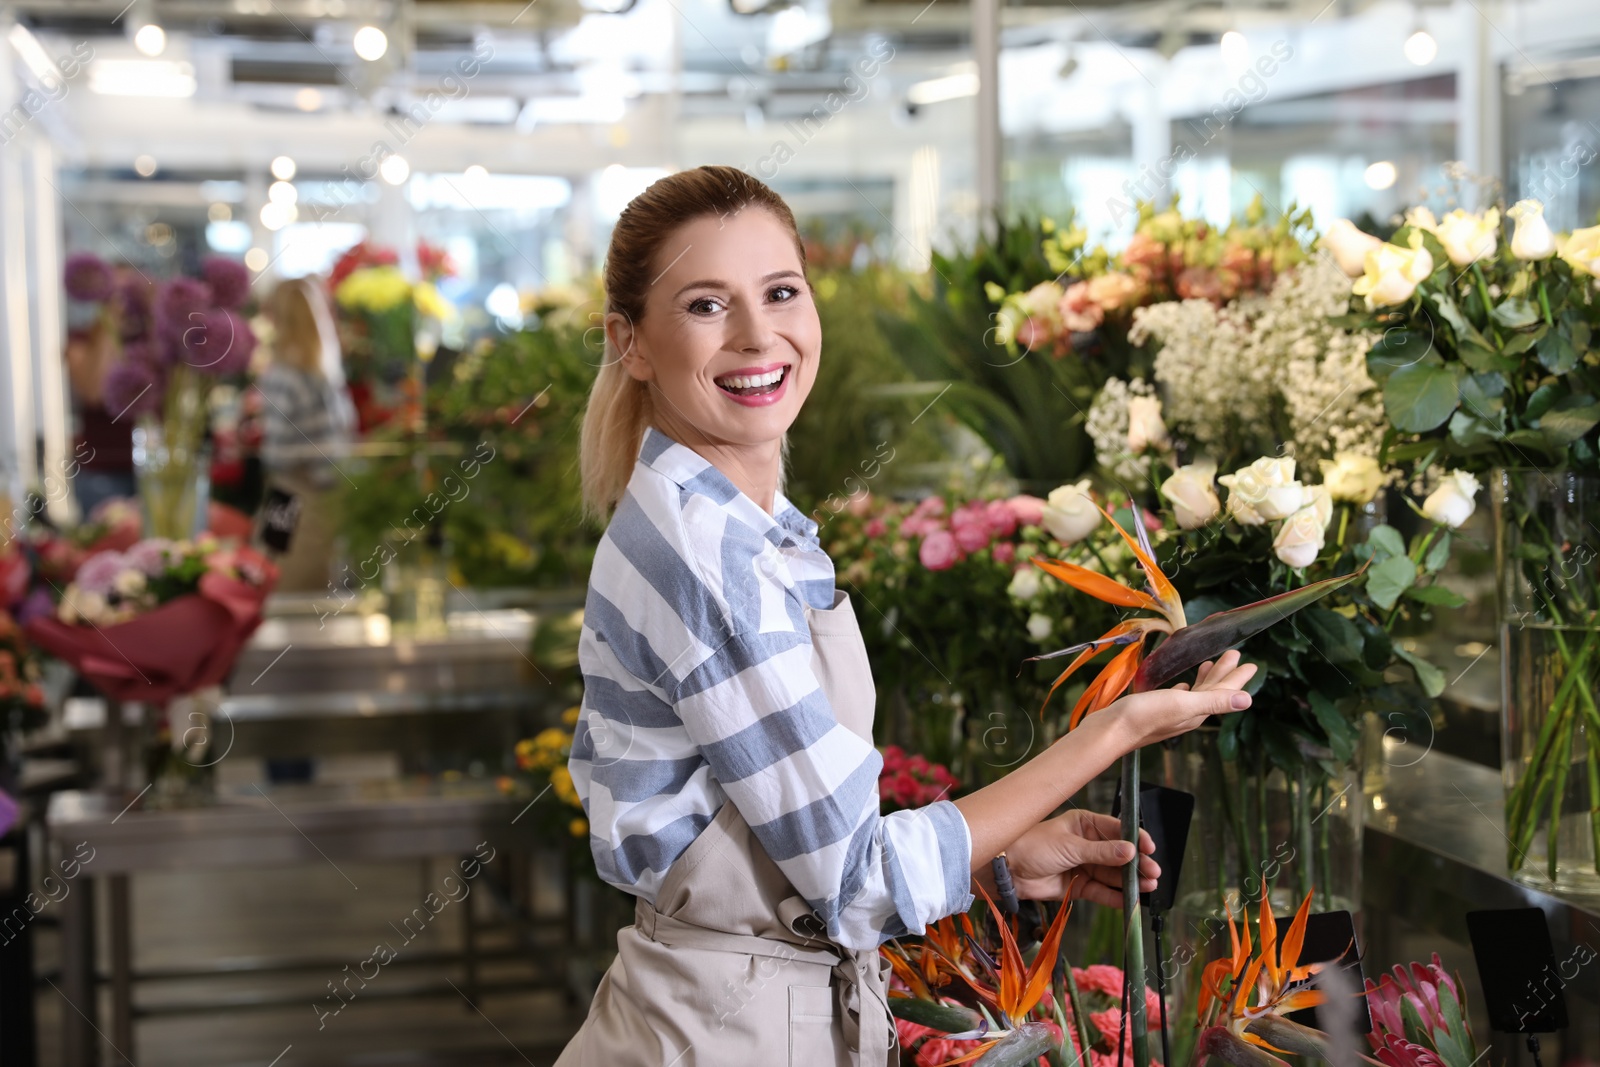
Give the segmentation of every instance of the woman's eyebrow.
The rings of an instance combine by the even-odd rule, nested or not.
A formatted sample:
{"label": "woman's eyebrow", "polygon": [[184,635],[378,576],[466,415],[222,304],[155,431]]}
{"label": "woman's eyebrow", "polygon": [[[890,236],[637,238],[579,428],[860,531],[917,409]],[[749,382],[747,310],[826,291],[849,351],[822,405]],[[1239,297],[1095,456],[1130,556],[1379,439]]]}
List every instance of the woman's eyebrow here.
{"label": "woman's eyebrow", "polygon": [[[726,289],[732,289],[732,284],[719,279],[703,279],[690,282],[683,286],[672,295],[674,299],[688,291],[701,288]],[[767,274],[760,279],[762,283],[767,283],[783,278],[803,278],[802,273],[792,270],[786,269]]]}

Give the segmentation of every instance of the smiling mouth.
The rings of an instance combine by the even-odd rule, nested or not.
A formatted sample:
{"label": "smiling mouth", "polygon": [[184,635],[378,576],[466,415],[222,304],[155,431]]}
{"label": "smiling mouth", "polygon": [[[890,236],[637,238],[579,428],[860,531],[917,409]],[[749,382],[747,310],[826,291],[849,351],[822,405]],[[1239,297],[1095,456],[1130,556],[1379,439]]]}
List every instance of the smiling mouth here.
{"label": "smiling mouth", "polygon": [[759,375],[729,375],[714,379],[716,385],[724,391],[733,395],[747,397],[764,395],[776,391],[783,383],[790,369],[790,365],[784,365],[776,370]]}

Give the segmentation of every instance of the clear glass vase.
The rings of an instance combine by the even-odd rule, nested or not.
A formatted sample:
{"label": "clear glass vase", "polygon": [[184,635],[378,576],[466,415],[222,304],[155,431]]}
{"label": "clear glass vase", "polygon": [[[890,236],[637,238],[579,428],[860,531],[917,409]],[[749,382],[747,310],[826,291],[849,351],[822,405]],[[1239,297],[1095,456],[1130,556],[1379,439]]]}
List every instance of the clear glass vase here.
{"label": "clear glass vase", "polygon": [[140,421],[133,431],[133,455],[144,523],[144,536],[179,540],[193,537],[206,528],[209,499],[210,446],[185,434],[171,434],[162,419],[147,418]]}
{"label": "clear glass vase", "polygon": [[1502,674],[1502,745],[1508,867],[1518,881],[1542,889],[1600,899],[1600,821],[1593,813],[1600,805],[1600,593],[1600,476],[1525,468],[1496,469],[1490,481],[1495,509]]}

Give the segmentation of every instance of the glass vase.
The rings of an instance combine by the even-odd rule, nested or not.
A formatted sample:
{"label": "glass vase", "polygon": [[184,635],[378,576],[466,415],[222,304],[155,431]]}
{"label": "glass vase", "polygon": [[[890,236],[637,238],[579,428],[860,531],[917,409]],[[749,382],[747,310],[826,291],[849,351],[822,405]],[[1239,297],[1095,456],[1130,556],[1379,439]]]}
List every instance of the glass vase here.
{"label": "glass vase", "polygon": [[1600,598],[1596,558],[1600,553],[1600,476],[1525,468],[1507,468],[1494,471],[1490,482],[1495,511],[1499,627],[1501,640],[1502,748],[1508,867],[1518,881],[1542,889],[1600,899],[1600,821],[1593,814],[1600,805],[1600,710]]}
{"label": "glass vase", "polygon": [[147,418],[140,421],[133,431],[133,455],[144,523],[143,536],[179,540],[193,537],[206,528],[209,497],[210,448],[208,444],[184,434],[171,434],[162,419]]}

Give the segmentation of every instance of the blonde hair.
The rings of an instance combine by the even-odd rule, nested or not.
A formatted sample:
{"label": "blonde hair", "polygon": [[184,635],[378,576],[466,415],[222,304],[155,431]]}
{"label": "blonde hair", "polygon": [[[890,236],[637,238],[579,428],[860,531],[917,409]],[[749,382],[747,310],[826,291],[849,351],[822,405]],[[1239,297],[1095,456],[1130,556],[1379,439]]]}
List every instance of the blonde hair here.
{"label": "blonde hair", "polygon": [[[660,248],[680,226],[705,216],[726,216],[754,206],[769,211],[792,233],[803,269],[806,254],[792,212],[779,195],[768,186],[734,167],[705,166],[669,175],[653,183],[624,209],[613,230],[603,272],[607,313],[619,312],[636,324],[643,320],[647,293],[656,274],[655,263]],[[622,365],[608,338],[603,363],[590,392],[581,428],[579,461],[585,514],[603,524],[622,496],[638,458],[643,436],[655,413],[649,383],[634,378]],[[781,446],[779,485],[781,491],[789,444],[786,433]]]}
{"label": "blonde hair", "polygon": [[309,280],[301,278],[284,281],[275,288],[268,301],[268,311],[274,327],[273,361],[318,377],[327,377],[327,349],[330,343],[337,349],[337,337],[330,335],[332,328],[331,319],[324,299]]}

